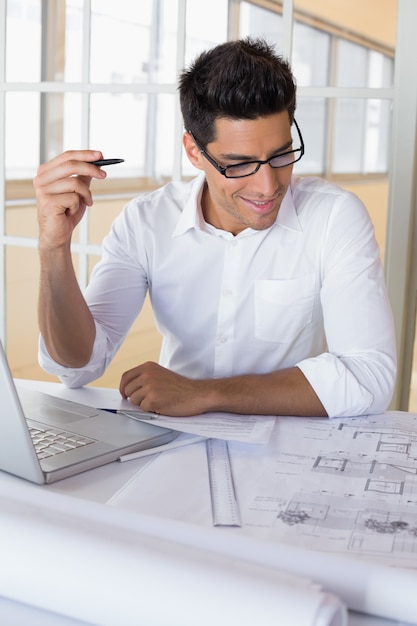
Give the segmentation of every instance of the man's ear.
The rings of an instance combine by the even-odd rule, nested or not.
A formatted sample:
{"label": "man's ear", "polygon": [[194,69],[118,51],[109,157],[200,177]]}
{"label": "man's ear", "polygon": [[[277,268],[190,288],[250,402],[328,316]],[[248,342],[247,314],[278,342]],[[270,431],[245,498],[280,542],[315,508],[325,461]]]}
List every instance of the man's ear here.
{"label": "man's ear", "polygon": [[196,144],[192,136],[189,132],[185,132],[183,136],[183,145],[187,156],[189,160],[193,166],[199,169],[203,169],[201,164],[202,156],[201,151]]}

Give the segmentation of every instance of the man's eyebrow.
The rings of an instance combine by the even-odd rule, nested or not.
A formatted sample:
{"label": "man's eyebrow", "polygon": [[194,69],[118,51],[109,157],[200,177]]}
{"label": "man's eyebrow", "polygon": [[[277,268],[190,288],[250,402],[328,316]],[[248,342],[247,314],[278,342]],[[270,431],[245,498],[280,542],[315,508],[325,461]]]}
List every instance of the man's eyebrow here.
{"label": "man's eyebrow", "polygon": [[[219,156],[220,159],[242,162],[251,161],[255,161],[259,160],[256,155],[244,155],[236,153],[221,153]],[[286,144],[275,150],[270,153],[270,158],[283,152],[290,148],[293,142],[292,139],[286,143]]]}

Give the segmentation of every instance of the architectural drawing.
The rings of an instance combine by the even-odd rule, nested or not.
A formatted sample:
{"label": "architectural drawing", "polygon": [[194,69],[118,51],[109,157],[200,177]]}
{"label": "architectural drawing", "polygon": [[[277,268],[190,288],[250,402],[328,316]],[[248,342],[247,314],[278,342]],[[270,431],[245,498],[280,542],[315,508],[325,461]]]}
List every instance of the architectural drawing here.
{"label": "architectural drawing", "polygon": [[285,418],[280,422],[277,432],[279,453],[271,456],[264,468],[264,475],[257,482],[257,489],[243,515],[245,532],[278,541],[282,540],[311,549],[348,553],[353,556],[406,567],[417,567],[417,416],[404,417],[400,412],[377,417],[328,420],[292,420]]}

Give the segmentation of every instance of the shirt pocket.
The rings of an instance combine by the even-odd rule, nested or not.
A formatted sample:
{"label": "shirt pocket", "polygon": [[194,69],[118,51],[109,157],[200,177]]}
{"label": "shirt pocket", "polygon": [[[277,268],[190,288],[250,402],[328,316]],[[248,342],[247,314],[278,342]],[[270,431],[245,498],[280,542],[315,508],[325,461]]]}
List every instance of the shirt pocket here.
{"label": "shirt pocket", "polygon": [[271,280],[260,280],[255,282],[255,336],[262,340],[288,344],[294,341],[304,328],[312,322],[315,291],[315,274],[311,274],[293,279]]}

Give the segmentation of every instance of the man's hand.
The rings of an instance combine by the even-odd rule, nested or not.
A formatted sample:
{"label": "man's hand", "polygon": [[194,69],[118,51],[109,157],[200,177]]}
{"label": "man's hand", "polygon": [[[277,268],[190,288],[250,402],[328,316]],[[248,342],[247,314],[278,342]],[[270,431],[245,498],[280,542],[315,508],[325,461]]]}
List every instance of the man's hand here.
{"label": "man's hand", "polygon": [[122,398],[128,398],[134,405],[138,405],[141,409],[147,412],[153,412],[173,416],[190,416],[204,412],[201,394],[199,392],[202,381],[193,380],[177,374],[153,362],[147,362],[123,373],[119,388]]}
{"label": "man's hand", "polygon": [[93,202],[90,186],[92,178],[102,179],[106,177],[106,172],[89,162],[103,157],[100,151],[84,150],[82,151],[68,151],[40,166],[33,182],[37,201],[39,230],[39,243],[40,249],[56,249],[69,243],[74,230],[84,215],[87,206],[91,206]]}

